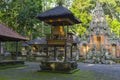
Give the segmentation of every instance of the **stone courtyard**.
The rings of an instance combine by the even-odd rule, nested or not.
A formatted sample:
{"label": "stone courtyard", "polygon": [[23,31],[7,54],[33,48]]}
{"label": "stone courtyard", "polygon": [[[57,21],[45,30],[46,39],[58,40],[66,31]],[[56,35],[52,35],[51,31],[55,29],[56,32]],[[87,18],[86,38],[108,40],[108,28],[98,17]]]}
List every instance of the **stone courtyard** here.
{"label": "stone courtyard", "polygon": [[98,64],[90,64],[78,63],[78,67],[80,70],[72,74],[64,74],[58,73],[42,72],[36,72],[40,69],[39,67],[39,63],[33,62],[25,62],[25,66],[24,67],[14,68],[6,69],[4,70],[0,70],[0,80],[44,80],[42,79],[47,80],[119,80],[120,72],[120,64],[112,65],[108,65],[102,64],[104,65]]}
{"label": "stone courtyard", "polygon": [[[119,75],[120,71],[120,64],[108,65],[104,64],[100,65],[102,64],[90,64],[78,63],[78,67],[80,70],[91,71],[95,73],[97,73],[95,74],[99,77],[101,76],[99,75],[109,77],[115,80],[120,80],[119,78],[120,74]],[[103,79],[102,79],[100,80],[105,80]]]}

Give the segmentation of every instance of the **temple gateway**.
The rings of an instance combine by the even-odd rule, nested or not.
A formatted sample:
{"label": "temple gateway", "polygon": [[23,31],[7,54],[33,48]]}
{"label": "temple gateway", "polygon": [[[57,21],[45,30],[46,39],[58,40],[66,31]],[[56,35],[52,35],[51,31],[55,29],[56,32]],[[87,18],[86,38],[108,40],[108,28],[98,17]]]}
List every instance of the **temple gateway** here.
{"label": "temple gateway", "polygon": [[104,12],[100,3],[98,2],[96,2],[96,6],[94,10],[93,9],[92,21],[90,22],[90,26],[86,33],[83,35],[79,44],[80,55],[84,57],[84,59],[96,59],[100,60],[111,59],[115,59],[119,57],[120,57],[120,39],[114,34],[116,33],[111,32],[110,27],[108,26],[106,21]]}

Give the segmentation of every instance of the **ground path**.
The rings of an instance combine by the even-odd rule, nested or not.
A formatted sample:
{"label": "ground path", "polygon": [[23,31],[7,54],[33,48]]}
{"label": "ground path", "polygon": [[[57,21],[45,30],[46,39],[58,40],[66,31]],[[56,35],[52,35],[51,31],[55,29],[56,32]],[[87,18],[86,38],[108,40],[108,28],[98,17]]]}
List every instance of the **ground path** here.
{"label": "ground path", "polygon": [[[47,73],[40,73],[36,71],[39,70],[40,70],[39,65],[39,63],[33,62],[26,62],[25,65],[25,67],[14,68],[12,69],[0,70],[0,80],[115,80],[120,80],[119,78],[120,76],[120,66],[119,64],[113,65],[106,65],[94,64],[90,64],[78,63],[78,68],[80,69],[80,73],[76,74],[69,75],[65,74]],[[85,72],[84,74],[84,71],[89,71],[95,73],[94,77],[92,73],[92,76],[91,75],[91,73],[88,72],[88,73]],[[109,79],[108,78],[108,77],[112,77]],[[107,78],[102,77],[104,76]],[[91,79],[89,78],[91,77]]]}
{"label": "ground path", "polygon": [[120,64],[108,65],[110,64],[90,64],[78,63],[78,68],[82,70],[91,71],[97,73],[95,74],[99,76],[102,75],[113,78],[116,80],[120,80]]}

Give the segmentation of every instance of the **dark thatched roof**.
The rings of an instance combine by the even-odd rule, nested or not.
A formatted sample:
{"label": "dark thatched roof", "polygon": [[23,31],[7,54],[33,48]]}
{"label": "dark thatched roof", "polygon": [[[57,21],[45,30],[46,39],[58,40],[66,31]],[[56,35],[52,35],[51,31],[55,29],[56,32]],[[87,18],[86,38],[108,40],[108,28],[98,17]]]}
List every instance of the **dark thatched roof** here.
{"label": "dark thatched roof", "polygon": [[[82,22],[75,18],[75,17],[71,11],[61,5],[58,6],[53,8],[49,10],[38,15],[37,18],[41,20],[42,21],[44,21],[49,24],[54,26],[59,25],[71,25],[80,23]],[[50,21],[53,20],[54,20],[54,22]]]}
{"label": "dark thatched roof", "polygon": [[29,41],[25,42],[22,42],[22,45],[21,46],[25,47],[29,47],[29,43],[28,45]]}
{"label": "dark thatched roof", "polygon": [[16,32],[14,31],[2,24],[0,24],[0,41],[24,41],[28,40],[28,39],[22,36]]}
{"label": "dark thatched roof", "polygon": [[27,43],[30,45],[43,45],[47,44],[46,38],[44,36],[43,38],[39,38],[32,40]]}

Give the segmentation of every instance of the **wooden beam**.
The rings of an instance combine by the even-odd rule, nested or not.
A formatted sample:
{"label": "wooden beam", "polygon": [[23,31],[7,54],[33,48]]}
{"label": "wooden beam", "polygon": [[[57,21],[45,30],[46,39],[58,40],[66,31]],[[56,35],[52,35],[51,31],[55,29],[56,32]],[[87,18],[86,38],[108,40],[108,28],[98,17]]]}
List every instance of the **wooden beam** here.
{"label": "wooden beam", "polygon": [[48,53],[48,49],[49,47],[47,45],[47,59],[49,55]]}
{"label": "wooden beam", "polygon": [[51,19],[45,20],[46,24],[48,21],[49,23],[58,22],[66,21],[68,19],[66,18],[60,18],[56,19]]}
{"label": "wooden beam", "polygon": [[65,63],[67,59],[67,47],[65,45],[65,61],[64,59]]}
{"label": "wooden beam", "polygon": [[0,60],[2,60],[2,58],[1,51],[2,53],[1,48],[1,41],[0,43]]}
{"label": "wooden beam", "polygon": [[74,22],[69,19],[67,19],[68,22],[72,24],[74,24]]}
{"label": "wooden beam", "polygon": [[54,60],[56,60],[56,46],[54,46]]}
{"label": "wooden beam", "polygon": [[51,19],[45,20],[46,23],[50,23],[59,22],[70,22],[68,23],[73,24],[75,23],[68,18],[59,18],[57,19]]}
{"label": "wooden beam", "polygon": [[1,41],[0,43],[0,56],[1,54]]}
{"label": "wooden beam", "polygon": [[18,41],[16,41],[16,59],[17,61],[18,53]]}
{"label": "wooden beam", "polygon": [[71,61],[73,56],[72,53],[72,47],[74,46],[71,46],[71,52],[70,50],[71,54]]}

